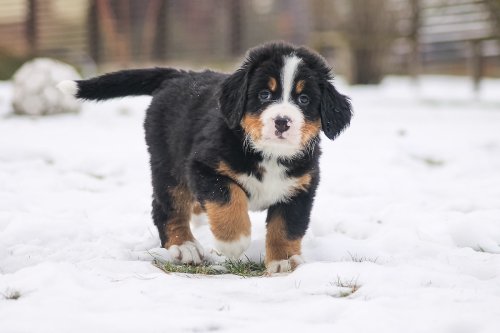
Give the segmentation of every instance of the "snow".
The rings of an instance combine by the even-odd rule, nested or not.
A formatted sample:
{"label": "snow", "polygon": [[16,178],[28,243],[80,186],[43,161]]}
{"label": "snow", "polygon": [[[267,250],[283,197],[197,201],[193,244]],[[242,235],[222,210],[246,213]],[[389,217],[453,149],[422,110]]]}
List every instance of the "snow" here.
{"label": "snow", "polygon": [[[62,80],[67,79],[77,80],[81,78],[77,71],[72,66],[54,59],[46,58],[36,58],[26,63],[13,75],[13,84],[12,107],[17,114],[34,115],[54,114],[68,112],[78,112],[80,108],[80,102],[75,99],[74,94],[64,93],[55,86]],[[63,86],[64,91],[72,90],[76,93],[76,83],[72,81],[67,81]]]}
{"label": "snow", "polygon": [[[390,77],[380,87],[348,87],[339,82],[339,90],[351,95],[355,110],[352,126],[333,143],[323,139],[322,178],[309,229],[303,244],[306,263],[290,274],[258,278],[240,278],[233,276],[190,276],[164,273],[151,265],[152,255],[168,256],[168,252],[158,248],[157,232],[150,218],[151,192],[147,154],[143,138],[142,121],[149,98],[130,98],[103,103],[85,103],[81,113],[36,118],[10,115],[11,83],[0,83],[0,332],[128,332],[205,331],[242,332],[270,331],[345,332],[500,332],[500,80],[486,80],[478,97],[473,94],[467,78],[423,77],[417,85],[404,78]],[[246,254],[255,261],[264,254],[265,214],[252,212],[252,243]],[[196,223],[193,232],[208,253],[214,241],[206,224]],[[339,282],[358,284],[359,290],[344,298],[350,287],[338,287]],[[1,297],[15,290],[21,294],[17,301]]]}

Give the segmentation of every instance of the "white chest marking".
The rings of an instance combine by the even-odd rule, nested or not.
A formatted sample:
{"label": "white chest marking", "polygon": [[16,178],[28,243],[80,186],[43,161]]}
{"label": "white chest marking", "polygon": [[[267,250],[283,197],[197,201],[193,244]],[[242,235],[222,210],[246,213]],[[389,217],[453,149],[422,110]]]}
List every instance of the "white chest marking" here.
{"label": "white chest marking", "polygon": [[297,178],[292,178],[287,176],[285,167],[277,163],[276,159],[268,159],[259,164],[264,170],[261,182],[253,175],[238,175],[238,181],[249,194],[249,209],[253,211],[257,211],[266,209],[273,204],[280,202],[285,202],[295,193],[298,183]]}

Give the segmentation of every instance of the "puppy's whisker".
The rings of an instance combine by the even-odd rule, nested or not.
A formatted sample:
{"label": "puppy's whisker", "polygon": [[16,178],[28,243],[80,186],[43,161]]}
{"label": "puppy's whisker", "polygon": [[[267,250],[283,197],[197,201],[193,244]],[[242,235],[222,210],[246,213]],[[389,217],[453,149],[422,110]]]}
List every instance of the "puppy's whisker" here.
{"label": "puppy's whisker", "polygon": [[315,143],[316,143],[314,139],[313,139],[309,141],[307,148],[307,152],[312,156],[314,151]]}
{"label": "puppy's whisker", "polygon": [[244,138],[243,143],[244,152],[246,153],[247,151],[252,150],[252,142],[251,138],[249,134],[246,134]]}
{"label": "puppy's whisker", "polygon": [[311,138],[306,144],[303,151],[308,155],[313,156],[314,152],[314,150],[319,140],[318,136],[313,138]]}

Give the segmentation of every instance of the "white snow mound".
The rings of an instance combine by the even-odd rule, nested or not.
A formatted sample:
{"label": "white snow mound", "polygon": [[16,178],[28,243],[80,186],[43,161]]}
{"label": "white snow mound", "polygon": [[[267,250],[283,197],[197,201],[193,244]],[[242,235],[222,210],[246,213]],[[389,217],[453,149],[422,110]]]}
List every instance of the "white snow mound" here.
{"label": "white snow mound", "polygon": [[42,115],[55,114],[67,112],[78,112],[80,109],[80,104],[72,94],[65,94],[57,88],[57,84],[62,81],[70,79],[76,80],[81,78],[75,69],[69,65],[59,61],[47,58],[38,58],[24,64],[13,76],[13,94],[12,105],[15,113],[19,114],[34,115]]}

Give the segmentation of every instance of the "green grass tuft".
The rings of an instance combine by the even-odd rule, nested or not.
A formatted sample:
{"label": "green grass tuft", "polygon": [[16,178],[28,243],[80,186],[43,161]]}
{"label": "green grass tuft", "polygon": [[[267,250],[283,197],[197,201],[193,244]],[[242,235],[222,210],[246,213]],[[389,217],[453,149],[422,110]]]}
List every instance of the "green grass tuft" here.
{"label": "green grass tuft", "polygon": [[332,283],[331,284],[336,286],[340,288],[342,288],[343,289],[339,292],[338,297],[347,297],[355,293],[361,286],[357,283],[357,279],[345,280],[343,280],[338,276],[336,281]]}
{"label": "green grass tuft", "polygon": [[263,276],[265,273],[265,266],[262,261],[258,263],[249,260],[248,258],[245,260],[240,259],[236,260],[227,260],[220,264],[213,264],[208,262],[204,262],[200,265],[178,264],[161,261],[155,258],[153,262],[154,265],[167,273],[180,273],[189,274],[212,275],[231,274],[244,277],[254,277]]}
{"label": "green grass tuft", "polygon": [[351,261],[360,263],[361,262],[368,262],[377,263],[378,257],[373,258],[373,257],[360,256],[354,253],[348,252],[349,256]]}
{"label": "green grass tuft", "polygon": [[241,259],[235,260],[226,260],[223,265],[227,270],[229,274],[232,274],[245,277],[252,277],[261,276],[265,274],[266,270],[264,262],[260,261],[259,263],[253,262],[248,259],[242,261]]}
{"label": "green grass tuft", "polygon": [[429,167],[441,167],[445,165],[446,163],[446,161],[444,160],[428,156],[411,156],[415,159],[423,163]]}
{"label": "green grass tuft", "polygon": [[437,159],[430,157],[426,157],[428,158],[424,158],[423,161],[424,163],[431,167],[439,167],[444,165],[445,163],[445,161],[438,159]]}
{"label": "green grass tuft", "polygon": [[8,289],[3,293],[1,293],[5,299],[10,300],[16,300],[20,298],[21,297],[21,293],[19,291],[15,290]]}

